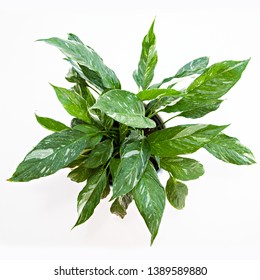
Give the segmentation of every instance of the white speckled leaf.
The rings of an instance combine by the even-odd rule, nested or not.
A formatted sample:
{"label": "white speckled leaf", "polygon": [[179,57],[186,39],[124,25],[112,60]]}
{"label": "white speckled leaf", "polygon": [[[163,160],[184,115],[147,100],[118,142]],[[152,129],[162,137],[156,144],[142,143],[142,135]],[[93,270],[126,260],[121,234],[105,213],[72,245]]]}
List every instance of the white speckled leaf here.
{"label": "white speckled leaf", "polygon": [[225,162],[226,162],[239,165],[249,165],[255,163],[254,155],[253,154],[248,148],[241,144],[239,140],[236,138],[228,136],[222,133],[221,133],[210,142],[204,147],[206,150],[217,158]]}
{"label": "white speckled leaf", "polygon": [[102,59],[93,49],[88,46],[82,44],[82,42],[78,42],[70,40],[64,40],[59,38],[53,37],[53,38],[37,40],[39,41],[43,41],[60,49],[60,51],[70,59],[74,61],[80,65],[85,66],[90,76],[90,80],[93,75],[100,77],[104,88],[122,88],[119,81],[113,70],[109,68],[104,64]]}
{"label": "white speckled leaf", "polygon": [[60,169],[66,166],[78,157],[83,150],[88,147],[93,147],[100,141],[102,136],[96,128],[96,132],[93,127],[92,132],[88,134],[75,130],[66,130],[59,132],[54,133],[48,136],[38,143],[38,144],[32,151],[28,153],[24,160],[20,163],[12,177],[8,180],[13,181],[18,181],[23,182],[28,181],[53,174]]}
{"label": "white speckled leaf", "polygon": [[152,128],[156,126],[155,122],[145,116],[145,109],[143,104],[136,95],[130,92],[122,90],[110,90],[99,97],[96,103],[91,109],[99,109],[110,117],[119,122],[135,128]]}
{"label": "white speckled leaf", "polygon": [[179,210],[183,209],[185,206],[185,201],[186,197],[188,194],[188,190],[187,186],[183,183],[176,180],[175,178],[171,177],[167,180],[166,191],[167,198],[171,205],[175,208]]}
{"label": "white speckled leaf", "polygon": [[218,63],[214,64],[205,70],[205,72],[193,81],[187,89],[187,94],[198,94],[210,98],[218,98],[222,96],[230,90],[236,83],[240,78],[247,65],[249,60],[243,61],[225,61]]}
{"label": "white speckled leaf", "polygon": [[204,169],[202,164],[197,161],[193,159],[180,157],[167,158],[165,157],[166,158],[161,158],[160,163],[161,168],[171,173],[174,178],[179,179],[184,181],[197,179],[198,178],[204,174]]}
{"label": "white speckled leaf", "polygon": [[150,134],[147,139],[150,145],[152,154],[162,157],[174,157],[177,155],[192,153],[196,151],[205,145],[209,142],[218,134],[228,126],[221,126],[202,124],[193,124],[191,125],[181,125],[154,132],[155,133]]}
{"label": "white speckled leaf", "polygon": [[151,82],[153,78],[154,74],[154,70],[157,63],[158,58],[156,48],[156,38],[153,30],[154,26],[154,20],[147,34],[144,38],[142,44],[142,49],[140,59],[138,65],[138,69],[134,71],[133,76],[134,80],[136,81],[137,85],[143,89],[147,89]]}
{"label": "white speckled leaf", "polygon": [[181,97],[185,95],[181,92],[173,89],[158,89],[154,88],[156,89],[149,89],[141,91],[137,94],[138,98],[143,101],[146,100],[150,100],[161,97],[166,96],[168,96]]}
{"label": "white speckled leaf", "polygon": [[107,185],[107,182],[106,171],[103,167],[99,169],[94,171],[92,175],[89,178],[86,185],[79,194],[78,197],[78,202],[77,207],[79,215],[79,217],[74,227],[79,225],[83,223],[91,217],[96,207],[99,203],[101,199],[103,191]]}
{"label": "white speckled leaf", "polygon": [[149,162],[146,169],[141,178],[137,186],[133,189],[133,194],[136,205],[146,224],[151,234],[151,244],[152,244],[158,232],[158,231],[165,206],[165,193],[164,189],[160,183],[156,171],[151,163]]}
{"label": "white speckled leaf", "polygon": [[35,116],[37,120],[38,123],[45,128],[54,132],[62,131],[63,130],[70,129],[69,127],[62,123],[53,119],[45,117],[42,117],[35,114]]}
{"label": "white speckled leaf", "polygon": [[140,179],[147,165],[150,155],[150,149],[149,145],[145,139],[136,141],[126,144],[123,149],[120,162],[116,173],[113,177],[113,195],[111,199],[113,199],[128,193],[136,186]]}

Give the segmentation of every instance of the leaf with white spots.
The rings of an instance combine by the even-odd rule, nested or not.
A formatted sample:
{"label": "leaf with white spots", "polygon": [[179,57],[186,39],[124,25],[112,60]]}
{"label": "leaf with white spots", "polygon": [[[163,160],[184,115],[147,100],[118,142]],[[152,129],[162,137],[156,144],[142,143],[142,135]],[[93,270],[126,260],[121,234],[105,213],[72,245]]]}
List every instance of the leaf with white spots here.
{"label": "leaf with white spots", "polygon": [[119,165],[117,168],[116,174],[113,174],[113,195],[111,199],[113,199],[128,193],[137,185],[146,167],[149,160],[150,154],[150,149],[149,145],[145,139],[134,141],[123,146],[123,149]]}
{"label": "leaf with white spots", "polygon": [[170,177],[167,182],[166,188],[166,192],[167,198],[171,205],[175,208],[179,210],[183,209],[185,206],[185,201],[186,197],[188,194],[188,190],[187,186],[183,183],[170,176]]}
{"label": "leaf with white spots", "polygon": [[79,194],[78,197],[78,202],[77,207],[79,215],[79,217],[74,227],[79,225],[83,223],[89,219],[92,215],[93,214],[96,207],[99,203],[101,199],[103,191],[104,191],[107,185],[107,180],[106,171],[103,167],[98,169],[97,168],[89,178],[86,185]]}
{"label": "leaf with white spots", "polygon": [[136,205],[146,224],[151,234],[151,244],[152,244],[158,232],[158,231],[165,206],[165,192],[158,178],[156,171],[151,163],[149,162],[146,169],[141,178],[137,186],[133,190],[133,195]]}
{"label": "leaf with white spots", "polygon": [[204,169],[202,164],[197,161],[193,159],[180,157],[176,157],[170,158],[166,157],[160,159],[160,165],[162,169],[166,170],[171,173],[174,178],[179,179],[184,181],[197,179],[198,178],[204,174]]}
{"label": "leaf with white spots", "polygon": [[204,147],[206,150],[217,158],[225,162],[226,162],[239,165],[247,165],[254,164],[255,162],[254,156],[252,152],[246,147],[240,143],[240,142],[237,138],[231,137],[222,133],[221,133],[210,142]]}
{"label": "leaf with white spots", "polygon": [[99,97],[96,103],[91,109],[99,109],[110,117],[119,122],[131,127],[140,128],[152,128],[156,126],[155,122],[149,118],[145,117],[145,111],[144,104],[140,101],[136,95],[130,92],[122,90],[110,90]]}
{"label": "leaf with white spots", "polygon": [[90,47],[85,45],[78,41],[72,40],[65,40],[58,38],[55,37],[47,39],[41,39],[37,41],[43,41],[51,45],[56,47],[70,60],[84,67],[84,75],[87,77],[88,81],[95,85],[96,85],[98,79],[97,87],[104,89],[117,88],[121,88],[120,82],[117,77],[113,70],[107,67],[103,62],[102,58]]}
{"label": "leaf with white spots", "polygon": [[193,153],[208,143],[217,135],[224,129],[228,126],[227,125],[221,126],[202,124],[191,124],[189,125],[181,125],[154,132],[147,137],[147,139],[150,145],[152,154],[157,156],[164,157],[174,157],[177,155]]}
{"label": "leaf with white spots", "polygon": [[12,181],[17,181],[24,182],[43,177],[50,175],[54,173],[60,169],[65,167],[78,157],[85,148],[89,148],[94,146],[101,140],[102,136],[96,128],[96,132],[91,134],[87,134],[77,130],[66,130],[59,132],[54,133],[48,136],[38,143],[32,151],[28,153],[24,160],[19,164],[14,174],[9,180]]}
{"label": "leaf with white spots", "polygon": [[195,79],[187,89],[187,93],[190,94],[201,96],[214,99],[219,98],[228,92],[236,83],[240,78],[247,65],[250,60],[246,60],[242,61],[224,61],[219,63],[215,63],[204,71],[200,76]]}
{"label": "leaf with white spots", "polygon": [[88,111],[88,105],[85,99],[75,92],[74,91],[59,87],[53,86],[54,89],[56,93],[57,97],[67,112],[71,115],[77,118],[86,122],[87,123],[92,123],[92,119]]}
{"label": "leaf with white spots", "polygon": [[154,74],[154,70],[156,66],[158,58],[156,48],[156,38],[153,30],[154,26],[154,20],[147,34],[144,38],[142,44],[142,49],[140,59],[138,65],[138,69],[134,71],[133,76],[134,80],[136,81],[137,85],[143,89],[147,89],[151,82],[153,78]]}
{"label": "leaf with white spots", "polygon": [[137,94],[138,98],[143,101],[146,100],[150,100],[161,97],[170,96],[176,97],[176,98],[184,96],[185,95],[181,92],[174,89],[158,89],[154,88],[156,89],[149,89],[141,91]]}
{"label": "leaf with white spots", "polygon": [[133,195],[130,193],[127,194],[122,196],[121,196],[116,199],[115,200],[112,204],[110,209],[111,213],[112,213],[118,216],[123,219],[126,215],[127,213],[126,211],[129,205],[132,201],[133,199]]}
{"label": "leaf with white spots", "polygon": [[53,119],[45,117],[42,117],[35,114],[35,116],[37,120],[38,123],[45,128],[51,131],[56,132],[68,129],[70,129],[69,127],[62,123]]}

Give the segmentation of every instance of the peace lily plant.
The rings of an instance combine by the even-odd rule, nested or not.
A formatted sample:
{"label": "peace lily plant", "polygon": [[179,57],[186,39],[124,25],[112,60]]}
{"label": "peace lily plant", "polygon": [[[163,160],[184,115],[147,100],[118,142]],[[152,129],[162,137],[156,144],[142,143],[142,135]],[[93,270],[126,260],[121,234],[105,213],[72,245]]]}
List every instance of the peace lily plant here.
{"label": "peace lily plant", "polygon": [[[223,100],[221,99],[239,80],[249,61],[224,61],[208,66],[208,57],[201,57],[186,64],[173,75],[157,83],[151,85],[154,75],[154,70],[158,60],[153,22],[142,43],[142,48],[137,70],[132,74],[139,91],[135,93],[121,89],[121,84],[114,71],[106,66],[101,58],[93,49],[86,45],[74,34],[69,34],[67,40],[55,38],[38,40],[56,47],[64,54],[71,67],[66,80],[74,85],[69,89],[56,86],[52,86],[59,100],[65,109],[73,118],[70,127],[53,119],[35,115],[38,123],[53,133],[41,140],[18,166],[10,181],[25,182],[50,175],[63,168],[69,169],[68,177],[77,183],[86,182],[78,197],[78,219],[75,226],[82,224],[90,218],[101,199],[107,197],[110,193],[111,212],[123,218],[130,203],[134,201],[151,234],[151,244],[157,234],[165,207],[166,197],[173,207],[180,210],[184,207],[188,189],[183,181],[194,180],[204,174],[203,164],[185,156],[203,148],[220,160],[237,165],[249,165],[255,162],[252,152],[236,139],[223,133],[227,125],[197,124],[176,125],[166,128],[165,124],[171,119],[178,117],[196,119],[218,109]],[[166,187],[162,185],[157,173],[158,168],[169,172],[169,178]],[[186,88],[178,90],[178,83],[186,77],[191,84]],[[159,112],[165,112],[169,116],[163,124],[158,116]]]}

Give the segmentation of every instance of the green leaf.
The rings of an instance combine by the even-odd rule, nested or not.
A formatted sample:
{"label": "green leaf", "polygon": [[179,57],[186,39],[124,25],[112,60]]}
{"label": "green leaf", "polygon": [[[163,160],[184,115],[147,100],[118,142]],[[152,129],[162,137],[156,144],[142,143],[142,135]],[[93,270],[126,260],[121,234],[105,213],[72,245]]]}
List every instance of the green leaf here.
{"label": "green leaf", "polygon": [[68,33],[68,40],[70,40],[80,43],[84,45],[84,44],[77,35],[76,35],[72,33]]}
{"label": "green leaf", "polygon": [[148,114],[153,113],[157,111],[162,111],[165,107],[170,106],[174,104],[180,100],[180,97],[176,96],[162,96],[160,97],[155,99],[148,103],[147,107],[147,111],[146,111]]}
{"label": "green leaf", "polygon": [[192,124],[190,125],[181,125],[154,132],[149,135],[147,139],[150,145],[152,154],[162,157],[174,157],[177,155],[192,153],[196,151],[212,140],[214,137],[227,127],[227,125],[221,126],[210,125],[204,124]]}
{"label": "green leaf", "polygon": [[128,143],[121,148],[123,149],[119,166],[118,166],[116,175],[113,182],[113,195],[111,199],[113,199],[128,193],[137,185],[146,167],[149,160],[150,154],[150,148],[146,140],[145,139],[139,140]]}
{"label": "green leaf", "polygon": [[68,129],[70,129],[69,127],[62,123],[53,119],[45,117],[42,117],[35,114],[37,121],[40,125],[49,130],[52,131],[56,132]]}
{"label": "green leaf", "polygon": [[202,164],[201,164],[197,161],[193,159],[188,158],[178,157],[169,158],[165,157],[166,158],[161,158],[160,163],[161,168],[170,172],[173,177],[184,181],[197,179],[198,178],[204,174],[204,169]]}
{"label": "green leaf", "polygon": [[94,171],[93,169],[87,168],[86,167],[84,164],[82,164],[71,171],[68,175],[68,176],[71,180],[79,183],[82,182],[86,181],[92,174]]}
{"label": "green leaf", "polygon": [[[120,82],[114,72],[104,64],[102,59],[93,49],[88,46],[82,44],[82,43],[70,40],[61,40],[63,39],[53,37],[48,39],[41,39],[37,41],[43,41],[60,49],[61,52],[71,60],[76,62],[81,66],[85,66],[85,70],[87,69],[93,77],[93,73],[101,79],[102,83],[103,89],[116,88],[121,88]],[[91,81],[92,77],[86,77]]]}
{"label": "green leaf", "polygon": [[187,93],[193,95],[197,94],[204,97],[216,99],[222,96],[230,90],[236,83],[240,78],[247,65],[250,60],[245,60],[243,61],[225,61],[218,63],[214,64],[205,70],[203,74],[196,78],[187,89]]}
{"label": "green leaf", "polygon": [[132,202],[133,198],[133,197],[131,193],[124,195],[117,198],[112,204],[110,209],[111,213],[112,213],[119,216],[119,217],[123,219],[127,213],[126,211],[130,203]]}
{"label": "green leaf", "polygon": [[92,121],[88,111],[88,106],[85,100],[79,95],[73,91],[64,88],[53,86],[54,89],[56,93],[57,97],[65,109],[69,114],[82,120],[86,122],[87,123],[91,123]]}
{"label": "green leaf", "polygon": [[25,158],[18,166],[10,181],[17,181],[24,182],[43,177],[50,175],[54,173],[60,169],[65,167],[78,157],[85,148],[92,147],[96,145],[101,139],[102,135],[98,134],[97,132],[89,135],[76,130],[65,130],[63,131],[54,133],[48,136],[38,143],[36,147],[32,151],[27,154]]}
{"label": "green leaf", "polygon": [[207,149],[206,150],[217,158],[225,162],[226,162],[239,165],[249,165],[255,163],[255,160],[253,154],[248,148],[241,144],[239,140],[236,138],[228,136],[222,133],[217,136],[203,148]]}
{"label": "green leaf", "polygon": [[110,191],[110,186],[108,180],[106,186],[104,189],[101,196],[101,199],[104,199],[109,195]]}
{"label": "green leaf", "polygon": [[[203,73],[209,62],[209,58],[207,57],[201,57],[191,61],[179,69],[175,75],[164,79],[162,82],[153,85],[149,88],[159,88],[164,84],[168,82],[169,82],[175,78],[181,78],[195,74],[199,74]],[[175,85],[175,84],[176,83],[172,84]]]}
{"label": "green leaf", "polygon": [[167,198],[171,205],[175,208],[179,210],[183,209],[185,206],[185,201],[186,197],[188,194],[188,190],[187,186],[183,183],[178,181],[172,177],[170,176],[169,180],[167,182],[166,188],[166,192]]}
{"label": "green leaf", "polygon": [[132,127],[141,128],[152,128],[156,126],[155,122],[145,117],[145,109],[143,104],[136,95],[130,92],[121,90],[111,90],[99,96],[99,97],[96,103],[91,109],[99,109],[110,117],[119,122],[127,125]]}
{"label": "green leaf", "polygon": [[119,127],[120,143],[122,143],[125,139],[127,136],[129,129],[127,125],[123,124],[122,125],[120,122]]}
{"label": "green leaf", "polygon": [[207,66],[209,62],[209,57],[205,56],[206,57],[201,57],[191,61],[183,66],[184,67],[181,67],[175,75],[175,78],[180,78],[188,76],[195,74],[199,74],[203,73]]}
{"label": "green leaf", "polygon": [[140,91],[137,95],[139,99],[143,101],[146,100],[150,100],[161,97],[166,96],[182,97],[183,95],[183,93],[179,91],[172,89],[147,89],[149,90]]}
{"label": "green leaf", "polygon": [[138,184],[133,190],[133,195],[136,205],[146,224],[151,234],[151,244],[152,244],[158,232],[158,231],[165,206],[165,193],[164,189],[160,183],[159,179],[155,170],[150,161]]}
{"label": "green leaf", "polygon": [[79,225],[83,223],[89,219],[92,215],[96,207],[99,203],[101,199],[102,195],[103,192],[107,184],[106,170],[102,168],[97,170],[89,177],[89,178],[86,185],[79,194],[78,199],[78,209],[79,217],[74,227]]}
{"label": "green leaf", "polygon": [[194,119],[202,117],[209,113],[218,109],[223,100],[213,99],[208,99],[197,96],[193,97],[186,96],[188,97],[184,97],[174,105],[170,106],[168,106],[161,111],[169,113],[178,112],[183,112],[178,115],[186,118],[190,118]]}
{"label": "green leaf", "polygon": [[110,172],[112,177],[112,180],[114,180],[116,176],[119,164],[120,164],[120,159],[118,158],[111,158],[109,168],[110,168]]}
{"label": "green leaf", "polygon": [[138,70],[134,72],[133,76],[138,86],[142,88],[143,89],[147,89],[153,78],[154,74],[154,70],[157,63],[158,58],[156,48],[156,39],[155,35],[153,31],[154,25],[154,20],[147,34],[144,38],[142,44],[142,49],[140,58],[138,66]]}
{"label": "green leaf", "polygon": [[112,154],[113,150],[113,142],[114,141],[107,139],[97,145],[90,153],[84,164],[86,168],[96,168],[106,163],[110,158]]}

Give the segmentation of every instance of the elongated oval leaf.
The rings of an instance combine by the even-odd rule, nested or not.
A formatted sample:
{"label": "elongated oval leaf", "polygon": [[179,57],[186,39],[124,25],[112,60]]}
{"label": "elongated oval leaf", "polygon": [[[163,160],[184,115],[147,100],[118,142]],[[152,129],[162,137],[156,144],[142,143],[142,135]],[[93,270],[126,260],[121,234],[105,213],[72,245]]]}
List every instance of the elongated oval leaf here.
{"label": "elongated oval leaf", "polygon": [[187,186],[183,183],[170,176],[169,180],[167,182],[166,188],[166,192],[167,198],[171,205],[175,208],[179,210],[183,209],[185,206],[185,201],[186,197],[188,194],[188,190]]}
{"label": "elongated oval leaf", "polygon": [[147,34],[144,38],[142,44],[142,49],[140,58],[138,66],[138,70],[134,72],[133,76],[137,84],[137,85],[143,89],[147,89],[151,82],[153,78],[154,74],[154,70],[157,63],[158,58],[156,48],[156,38],[153,30],[154,26],[154,20]]}
{"label": "elongated oval leaf", "polygon": [[145,109],[143,104],[136,95],[130,92],[121,90],[110,90],[99,97],[96,103],[91,109],[99,109],[110,117],[119,122],[127,125],[132,127],[141,128],[152,128],[156,126],[155,122],[145,117]]}
{"label": "elongated oval leaf", "polygon": [[116,175],[114,175],[113,188],[113,195],[111,199],[113,199],[128,193],[136,186],[140,179],[143,173],[146,168],[150,155],[150,148],[146,140],[145,139],[139,140],[126,144],[123,149],[120,162],[117,171]]}
{"label": "elongated oval leaf", "polygon": [[222,126],[209,125],[203,124],[196,124],[192,125],[181,125],[154,132],[149,135],[147,139],[150,145],[152,154],[162,157],[174,157],[177,155],[192,153],[196,151],[205,145],[209,142],[218,134],[227,127],[226,125]]}
{"label": "elongated oval leaf", "polygon": [[85,167],[88,168],[96,168],[104,164],[108,161],[112,154],[113,150],[113,141],[109,139],[106,140],[98,144],[90,153],[84,164]]}
{"label": "elongated oval leaf", "polygon": [[204,174],[204,169],[202,164],[197,161],[193,159],[180,157],[175,157],[171,158],[161,158],[160,163],[161,168],[171,173],[174,178],[179,179],[184,181],[197,179],[198,178]]}
{"label": "elongated oval leaf", "polygon": [[159,180],[156,172],[154,168],[150,162],[149,163],[138,184],[133,190],[133,194],[136,205],[146,224],[151,234],[151,244],[152,244],[158,232],[158,231],[164,210],[165,206],[165,192]]}
{"label": "elongated oval leaf", "polygon": [[87,46],[82,44],[81,42],[77,42],[72,40],[63,40],[59,38],[53,37],[53,38],[37,40],[39,41],[43,41],[60,49],[60,51],[70,59],[74,61],[80,65],[85,66],[91,73],[95,73],[99,76],[102,81],[103,87],[108,89],[111,88],[121,88],[120,83],[113,70],[107,67],[103,62],[102,58],[91,48]]}
{"label": "elongated oval leaf", "polygon": [[161,97],[165,96],[169,96],[182,97],[183,95],[183,93],[179,91],[172,89],[150,89],[142,91],[137,94],[138,98],[143,101],[146,100],[150,100]]}
{"label": "elongated oval leaf", "polygon": [[225,162],[231,163],[239,165],[249,165],[255,163],[255,160],[253,154],[248,148],[241,144],[239,140],[236,138],[228,136],[222,133],[221,133],[210,142],[204,147],[206,150],[217,158]]}
{"label": "elongated oval leaf", "polygon": [[204,116],[209,113],[218,109],[223,100],[213,99],[208,99],[200,97],[195,95],[194,97],[190,96],[188,97],[184,97],[174,105],[170,106],[168,106],[161,111],[169,113],[176,112],[182,112],[177,116],[181,116],[186,118],[190,118],[194,119],[203,117]]}
{"label": "elongated oval leaf", "polygon": [[79,194],[78,199],[78,209],[79,217],[74,227],[79,225],[83,223],[89,219],[92,215],[93,214],[96,207],[99,203],[101,199],[102,195],[103,192],[107,184],[106,170],[102,168],[97,170],[89,177],[89,178],[86,185],[83,189]]}
{"label": "elongated oval leaf", "polygon": [[97,130],[95,134],[88,135],[79,131],[75,130],[63,130],[65,131],[57,132],[49,136],[48,136],[38,143],[36,147],[32,151],[27,154],[25,158],[18,166],[10,181],[17,181],[24,182],[50,175],[62,168],[65,167],[79,156],[82,151],[86,148],[95,146],[101,139],[102,135]]}
{"label": "elongated oval leaf", "polygon": [[37,120],[38,123],[45,128],[51,131],[56,132],[68,129],[70,129],[69,127],[62,123],[53,119],[45,117],[42,117],[35,114],[35,116]]}
{"label": "elongated oval leaf", "polygon": [[64,88],[53,86],[54,89],[56,93],[57,97],[65,109],[69,114],[82,120],[86,122],[87,123],[91,123],[92,121],[88,111],[88,106],[85,99],[84,99],[78,94],[73,91]]}
{"label": "elongated oval leaf", "polygon": [[159,83],[153,85],[149,88],[160,88],[163,84],[167,83],[176,78],[181,78],[189,76],[195,74],[201,74],[206,68],[209,62],[209,58],[207,57],[201,57],[199,58],[198,58],[189,62],[179,69],[175,75],[164,79]]}
{"label": "elongated oval leaf", "polygon": [[68,175],[68,176],[71,180],[76,182],[78,183],[86,181],[92,174],[95,170],[93,169],[87,168],[82,164],[71,171]]}
{"label": "elongated oval leaf", "polygon": [[230,90],[236,83],[240,78],[247,65],[250,60],[246,60],[242,61],[225,61],[218,63],[214,64],[205,70],[205,72],[193,81],[187,89],[187,93],[192,94],[198,94],[204,96],[208,98],[218,98],[222,96]]}

